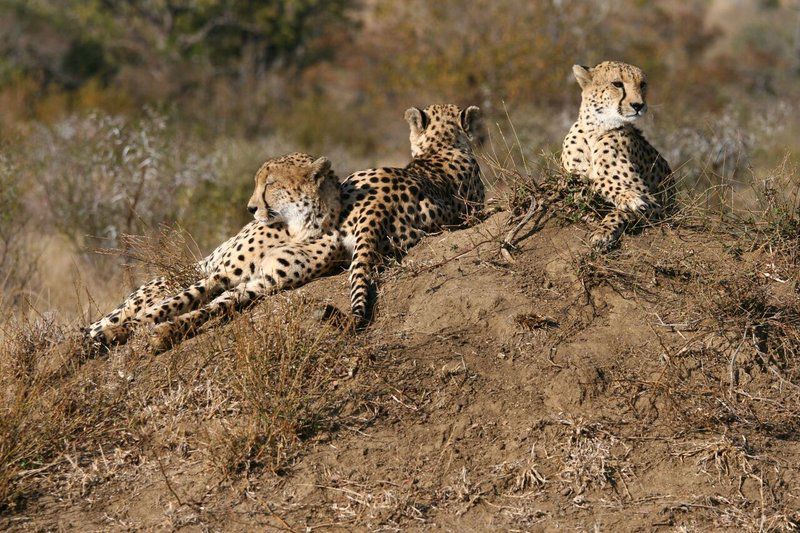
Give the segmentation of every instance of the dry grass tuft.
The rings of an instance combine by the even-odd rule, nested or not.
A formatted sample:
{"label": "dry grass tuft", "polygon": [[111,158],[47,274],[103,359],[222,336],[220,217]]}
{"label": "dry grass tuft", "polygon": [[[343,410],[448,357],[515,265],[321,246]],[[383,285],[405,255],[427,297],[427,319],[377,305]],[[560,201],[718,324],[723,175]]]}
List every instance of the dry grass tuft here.
{"label": "dry grass tuft", "polygon": [[623,490],[627,493],[626,481],[633,476],[632,464],[628,458],[631,450],[629,446],[599,423],[590,423],[565,417],[557,421],[571,429],[567,442],[563,444],[563,453],[558,474],[558,478],[569,487],[570,493],[575,496],[574,503],[580,505],[581,501],[580,497],[587,489],[596,487],[601,489],[610,486],[617,492]]}
{"label": "dry grass tuft", "polygon": [[735,439],[724,435],[715,440],[698,442],[685,442],[678,444],[672,454],[680,459],[693,458],[700,472],[715,479],[719,482],[725,482],[738,477],[740,481],[745,477],[755,474],[752,461],[758,459],[745,438]]}
{"label": "dry grass tuft", "polygon": [[110,255],[120,257],[128,267],[137,266],[144,270],[144,274],[149,277],[163,276],[171,286],[177,288],[189,286],[197,281],[201,276],[197,263],[202,257],[197,244],[189,233],[179,226],[170,226],[162,225],[148,235],[132,235],[124,234],[120,236],[121,248],[105,249],[96,250],[98,254]]}
{"label": "dry grass tuft", "polygon": [[3,392],[0,398],[0,508],[15,509],[24,503],[24,496],[35,489],[37,479],[50,473],[65,462],[68,449],[77,453],[117,432],[124,418],[120,418],[123,396],[112,380],[102,378],[91,371],[80,374],[75,373],[84,355],[79,337],[51,318],[44,317],[36,320],[23,320],[5,323],[0,341],[0,387]]}
{"label": "dry grass tuft", "polygon": [[229,396],[224,400],[233,415],[208,434],[208,446],[204,453],[226,475],[246,473],[262,467],[278,472],[290,464],[299,443],[334,428],[333,419],[337,406],[335,395],[338,379],[347,374],[342,356],[347,353],[348,338],[338,329],[326,324],[310,329],[304,319],[311,311],[296,298],[287,300],[272,309],[273,317],[265,322],[244,316],[227,328],[225,340],[207,355],[222,358],[227,362],[218,378],[228,385]]}

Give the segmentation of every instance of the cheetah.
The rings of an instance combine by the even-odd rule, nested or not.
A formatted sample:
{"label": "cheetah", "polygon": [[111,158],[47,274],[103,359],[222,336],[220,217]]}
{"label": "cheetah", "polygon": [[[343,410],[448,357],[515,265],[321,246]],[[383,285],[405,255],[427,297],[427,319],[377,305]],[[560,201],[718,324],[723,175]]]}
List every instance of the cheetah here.
{"label": "cheetah", "polygon": [[469,142],[482,132],[479,107],[471,106],[463,110],[454,104],[428,106],[425,110],[413,107],[404,112],[410,128],[411,162],[402,168],[377,168],[359,171],[346,178],[341,187],[342,212],[339,225],[343,241],[345,258],[351,260],[349,277],[352,319],[361,327],[367,320],[367,302],[372,272],[380,255],[402,254],[426,234],[462,224],[483,207],[484,188],[478,163]]}
{"label": "cheetah", "polygon": [[137,325],[153,325],[152,346],[157,349],[168,347],[178,336],[188,336],[212,317],[244,307],[260,297],[279,290],[298,286],[332,269],[341,255],[341,238],[336,227],[341,210],[338,178],[332,170],[330,161],[323,157],[315,160],[307,154],[296,153],[265,161],[255,176],[255,188],[247,206],[254,219],[196,265],[204,277],[193,285],[176,293],[172,292],[165,278],[158,278],[144,284],[126,298],[119,307],[88,327],[86,332],[91,339],[105,345],[124,343]]}
{"label": "cheetah", "polygon": [[606,61],[592,68],[578,65],[573,66],[573,73],[582,91],[582,101],[578,118],[569,131],[564,141],[561,159],[564,170],[588,180],[591,189],[614,207],[603,219],[591,237],[591,244],[597,249],[607,249],[617,242],[626,224],[641,216],[657,212],[668,203],[672,187],[670,165],[633,124],[646,113],[647,77],[639,67],[620,62]]}

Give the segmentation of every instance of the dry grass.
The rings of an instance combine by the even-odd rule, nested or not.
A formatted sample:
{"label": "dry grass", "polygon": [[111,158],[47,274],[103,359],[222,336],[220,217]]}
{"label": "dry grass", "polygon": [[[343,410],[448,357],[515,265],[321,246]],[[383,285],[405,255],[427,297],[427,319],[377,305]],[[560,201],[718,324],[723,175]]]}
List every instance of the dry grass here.
{"label": "dry grass", "polygon": [[6,323],[0,345],[0,386],[3,390],[0,423],[0,506],[13,510],[23,504],[25,496],[35,490],[36,480],[51,476],[56,468],[66,463],[69,454],[82,455],[86,450],[116,434],[118,442],[124,442],[126,432],[120,433],[125,421],[123,405],[124,391],[116,379],[98,375],[93,368],[77,374],[83,354],[77,335],[70,335],[65,327],[45,317],[36,320]]}
{"label": "dry grass", "polygon": [[170,286],[176,289],[194,284],[202,275],[197,264],[202,258],[198,245],[187,231],[179,226],[162,225],[145,235],[132,235],[124,234],[120,236],[121,248],[97,249],[96,253],[120,258],[129,271],[133,270],[140,271],[148,278],[163,276]]}
{"label": "dry grass", "polygon": [[252,315],[241,316],[232,323],[161,357],[151,357],[139,338],[102,360],[88,360],[76,334],[69,328],[46,319],[5,325],[0,346],[0,387],[3,391],[0,408],[0,509],[18,512],[29,498],[42,491],[56,491],[68,498],[87,496],[95,485],[111,479],[123,464],[152,461],[167,449],[186,457],[197,455],[224,475],[245,475],[265,468],[277,472],[290,466],[301,442],[330,429],[336,414],[336,378],[347,374],[340,363],[345,356],[355,354],[341,333],[325,326],[310,328],[303,321],[305,308],[298,299],[278,297]]}
{"label": "dry grass", "polygon": [[627,493],[626,480],[631,478],[633,474],[632,466],[628,458],[630,447],[618,437],[606,429],[598,422],[588,423],[584,421],[564,418],[557,421],[570,429],[568,440],[562,446],[562,454],[558,477],[569,489],[569,494],[575,496],[573,501],[579,505],[581,500],[581,496],[588,488],[595,487],[604,488],[609,485],[618,493]]}
{"label": "dry grass", "polygon": [[219,409],[225,409],[229,413],[208,435],[208,446],[204,454],[226,474],[241,474],[262,467],[277,471],[287,466],[297,451],[296,444],[331,430],[337,405],[333,398],[337,384],[336,379],[347,375],[345,355],[356,357],[355,353],[348,353],[346,337],[337,329],[326,325],[311,328],[305,318],[311,310],[296,299],[287,299],[283,304],[272,309],[275,314],[266,324],[244,316],[228,328],[228,339],[220,348],[219,356],[227,362],[217,378],[227,385],[229,395],[219,402]]}

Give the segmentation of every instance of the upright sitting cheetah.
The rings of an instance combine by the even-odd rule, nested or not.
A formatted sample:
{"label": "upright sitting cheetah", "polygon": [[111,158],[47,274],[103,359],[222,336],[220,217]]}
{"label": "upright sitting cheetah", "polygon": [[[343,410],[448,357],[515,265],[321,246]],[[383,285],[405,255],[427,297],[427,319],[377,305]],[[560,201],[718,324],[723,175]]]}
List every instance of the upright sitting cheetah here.
{"label": "upright sitting cheetah", "polygon": [[454,105],[432,105],[424,109],[411,108],[406,111],[405,119],[409,123],[412,161],[403,168],[376,168],[357,172],[348,177],[342,185],[342,210],[340,225],[345,252],[352,260],[350,270],[351,302],[352,312],[356,321],[362,324],[367,314],[367,300],[371,274],[379,254],[405,251],[427,233],[463,223],[469,215],[482,208],[484,199],[484,188],[479,167],[470,144],[470,139],[480,131],[479,107],[471,106],[463,110]]}
{"label": "upright sitting cheetah", "polygon": [[339,183],[326,158],[312,159],[308,154],[296,153],[266,161],[255,176],[255,189],[247,207],[256,219],[197,264],[204,277],[192,286],[171,295],[165,279],[158,278],[143,285],[125,299],[119,307],[87,328],[90,337],[103,343],[124,342],[137,324],[157,324],[152,342],[156,347],[166,346],[175,336],[189,334],[213,316],[241,307],[266,294],[302,284],[323,273],[337,262],[341,254],[341,241],[336,226],[340,215]]}
{"label": "upright sitting cheetah", "polygon": [[579,175],[588,180],[591,188],[614,207],[602,220],[599,227],[592,235],[591,242],[596,248],[607,248],[618,240],[627,222],[664,206],[668,199],[671,170],[665,159],[652,147],[633,123],[647,112],[646,100],[647,80],[643,71],[635,66],[619,62],[606,61],[593,68],[575,65],[572,70],[582,90],[582,101],[578,120],[571,128],[564,141],[562,155],[562,164],[568,172]]}

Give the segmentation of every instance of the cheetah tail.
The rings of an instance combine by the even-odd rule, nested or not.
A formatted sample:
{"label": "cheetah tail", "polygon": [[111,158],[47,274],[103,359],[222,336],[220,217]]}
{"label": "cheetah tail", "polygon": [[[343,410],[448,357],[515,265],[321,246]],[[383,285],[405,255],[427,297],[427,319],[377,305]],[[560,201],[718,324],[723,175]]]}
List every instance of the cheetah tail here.
{"label": "cheetah tail", "polygon": [[356,240],[349,275],[351,307],[352,313],[357,322],[361,325],[368,320],[368,301],[369,293],[372,283],[372,273],[375,266],[381,223],[374,226],[364,226],[356,230]]}

